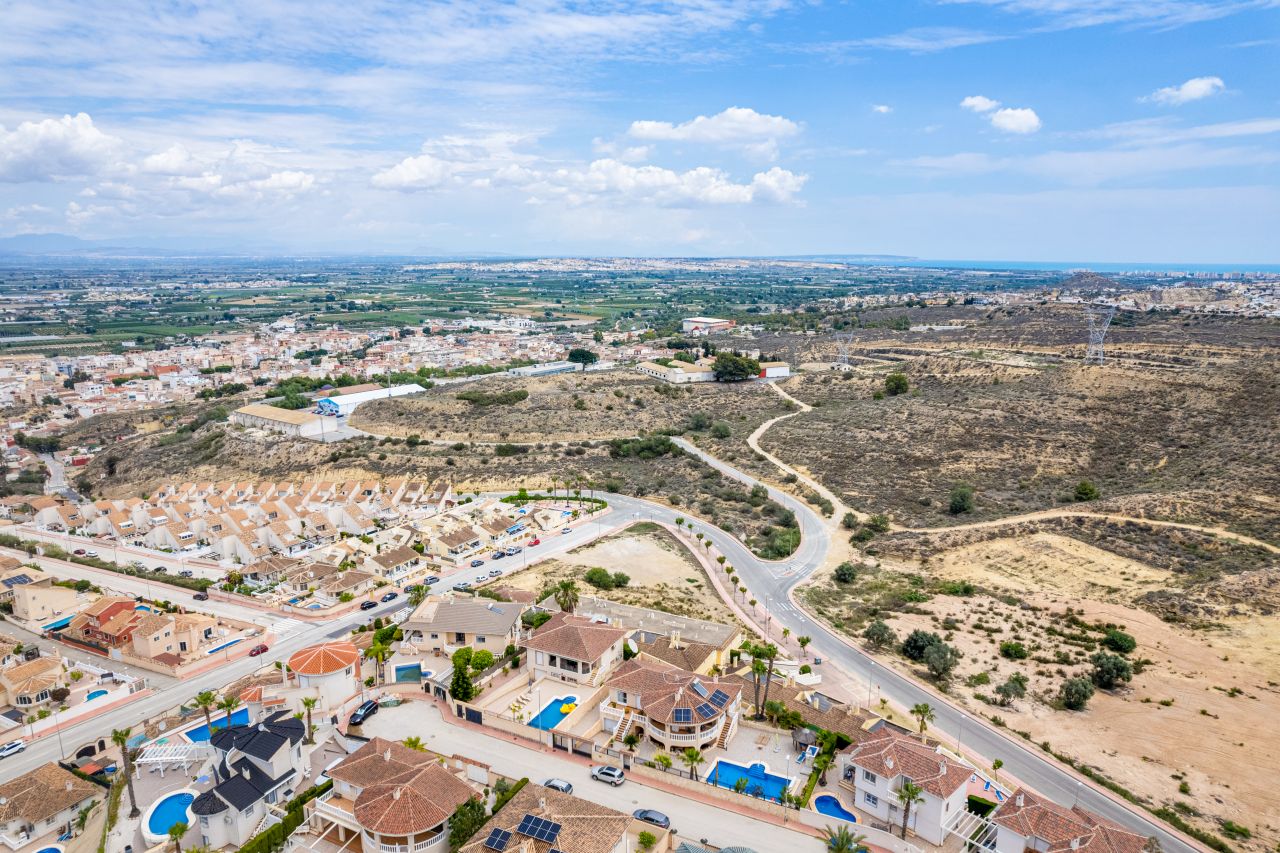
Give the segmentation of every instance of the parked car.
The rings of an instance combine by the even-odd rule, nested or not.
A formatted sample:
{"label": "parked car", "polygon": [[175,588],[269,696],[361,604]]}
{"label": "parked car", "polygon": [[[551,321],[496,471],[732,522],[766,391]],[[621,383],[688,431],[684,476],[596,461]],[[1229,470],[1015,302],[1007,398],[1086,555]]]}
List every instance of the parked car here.
{"label": "parked car", "polygon": [[265,644],[258,644],[249,651],[249,657],[255,657],[261,655],[267,652],[270,648]]}
{"label": "parked car", "polygon": [[492,569],[489,573],[489,577],[500,577],[503,573],[501,569]]}
{"label": "parked car", "polygon": [[485,561],[482,559],[475,559],[471,561],[470,565],[473,569],[484,565]]}
{"label": "parked car", "polygon": [[599,766],[591,768],[591,779],[608,783],[616,787],[622,784],[625,780],[625,774],[623,770],[619,768],[611,766]]}
{"label": "parked car", "polygon": [[491,560],[497,560],[501,559],[506,556],[506,553],[502,551],[498,551],[491,555]]}
{"label": "parked car", "polygon": [[25,741],[18,739],[7,743],[0,747],[0,759],[25,751]]}
{"label": "parked car", "polygon": [[650,809],[639,809],[633,812],[633,817],[638,820],[649,823],[663,829],[670,829],[670,818],[663,813]]}
{"label": "parked car", "polygon": [[570,527],[566,527],[561,530],[561,535],[566,535],[572,532],[572,530]]}
{"label": "parked car", "polygon": [[453,590],[461,592],[469,591],[471,587],[471,583],[463,581],[457,583],[452,586]]}
{"label": "parked car", "polygon": [[179,577],[189,578],[193,577],[193,570],[183,570],[179,572]]}
{"label": "parked car", "polygon": [[384,603],[392,601],[399,597],[399,593],[394,591],[389,591],[381,597],[380,601]]}
{"label": "parked car", "polygon": [[374,700],[366,700],[351,714],[350,721],[350,725],[360,725],[377,712],[378,706]]}
{"label": "parked car", "polygon": [[80,556],[86,556],[87,552],[86,549],[81,548],[73,550],[73,555]]}
{"label": "parked car", "polygon": [[547,780],[543,783],[544,787],[567,794],[571,794],[573,790],[572,784],[567,781],[557,778],[552,778]]}
{"label": "parked car", "polygon": [[374,608],[378,605],[375,601],[367,600],[360,604],[360,610],[369,610]]}
{"label": "parked car", "polygon": [[83,553],[88,557],[93,558],[97,558],[100,554],[94,550],[87,550]]}
{"label": "parked car", "polygon": [[441,578],[437,576],[429,576],[425,579],[424,584],[428,586],[436,584],[440,582]]}
{"label": "parked car", "polygon": [[198,601],[205,601],[209,600],[209,595],[205,592],[198,592],[193,595],[193,600]]}
{"label": "parked car", "polygon": [[488,579],[488,575],[477,575],[474,580],[475,583],[485,583]]}
{"label": "parked car", "polygon": [[527,543],[529,547],[533,547],[537,546],[541,544],[540,538],[534,538]]}
{"label": "parked car", "polygon": [[505,553],[509,556],[514,556],[522,552],[523,548],[519,546],[514,546],[507,549]]}
{"label": "parked car", "polygon": [[163,566],[156,566],[153,570],[154,573],[163,574],[167,574],[167,568]]}

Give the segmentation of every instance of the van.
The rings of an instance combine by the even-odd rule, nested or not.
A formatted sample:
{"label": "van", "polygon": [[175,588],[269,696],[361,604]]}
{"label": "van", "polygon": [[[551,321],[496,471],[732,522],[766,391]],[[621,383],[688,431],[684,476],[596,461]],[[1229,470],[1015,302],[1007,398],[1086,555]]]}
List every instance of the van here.
{"label": "van", "polygon": [[0,747],[0,758],[4,758],[25,751],[25,741],[18,739],[7,743]]}

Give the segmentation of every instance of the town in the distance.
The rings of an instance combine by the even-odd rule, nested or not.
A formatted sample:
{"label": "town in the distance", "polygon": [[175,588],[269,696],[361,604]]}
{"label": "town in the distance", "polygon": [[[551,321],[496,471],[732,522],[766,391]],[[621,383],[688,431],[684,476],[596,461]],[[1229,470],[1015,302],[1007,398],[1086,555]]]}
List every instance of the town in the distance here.
{"label": "town in the distance", "polygon": [[1276,849],[1280,496],[1280,276],[1274,273],[971,268],[888,259],[570,259],[289,261],[6,259],[0,291],[0,846],[16,853],[242,850],[251,853],[778,853],[782,851],[1125,853]]}

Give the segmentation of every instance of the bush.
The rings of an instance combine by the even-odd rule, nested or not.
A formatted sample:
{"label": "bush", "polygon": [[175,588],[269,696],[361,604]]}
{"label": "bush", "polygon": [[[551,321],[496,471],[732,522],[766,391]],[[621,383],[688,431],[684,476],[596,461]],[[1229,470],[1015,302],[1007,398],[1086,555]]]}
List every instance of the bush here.
{"label": "bush", "polygon": [[920,662],[924,660],[927,649],[931,646],[944,643],[938,634],[917,629],[911,632],[902,644],[900,650],[903,655],[913,661]]}
{"label": "bush", "polygon": [[474,671],[481,672],[487,669],[493,665],[495,661],[493,653],[487,650],[482,649],[474,652],[471,659],[470,665]]}
{"label": "bush", "polygon": [[836,567],[833,577],[839,583],[851,583],[856,580],[857,575],[856,568],[852,562],[846,561],[841,563]]}
{"label": "bush", "polygon": [[472,390],[461,392],[455,395],[456,399],[462,400],[478,407],[485,407],[498,405],[507,406],[524,401],[530,395],[526,389],[516,389],[499,392],[490,392],[478,390]]}
{"label": "bush", "polygon": [[1060,687],[1059,698],[1065,708],[1077,711],[1083,710],[1095,692],[1093,683],[1088,679],[1081,677],[1073,677],[1064,681]]}
{"label": "bush", "polygon": [[1074,500],[1078,502],[1092,501],[1100,498],[1100,491],[1088,480],[1082,480],[1076,487],[1073,494]]}
{"label": "bush", "polygon": [[1098,652],[1092,656],[1090,660],[1093,666],[1090,677],[1094,684],[1103,689],[1111,689],[1119,684],[1131,681],[1133,674],[1133,668],[1128,660],[1118,655],[1104,652]]}
{"label": "bush", "polygon": [[896,634],[883,620],[876,620],[869,624],[863,632],[862,636],[872,648],[879,649],[891,646],[898,640]]}
{"label": "bush", "polygon": [[614,439],[609,442],[609,448],[610,456],[614,458],[625,458],[652,459],[679,452],[677,447],[673,444],[669,437],[661,435],[656,435],[641,438],[629,439]]}
{"label": "bush", "polygon": [[1112,629],[1108,630],[1101,644],[1111,650],[1123,654],[1130,653],[1136,649],[1136,639],[1131,635],[1118,629]]}
{"label": "bush", "polygon": [[949,500],[949,512],[954,515],[971,512],[974,508],[974,490],[966,484],[958,484],[951,489]]}
{"label": "bush", "polygon": [[909,382],[908,378],[904,373],[896,372],[886,376],[884,382],[884,388],[886,393],[891,396],[896,396],[904,393],[909,390]]}
{"label": "bush", "polygon": [[732,430],[729,424],[724,421],[716,421],[711,428],[711,436],[718,439],[726,439],[732,436]]}
{"label": "bush", "polygon": [[1030,655],[1023,643],[1016,641],[1004,641],[999,644],[999,652],[1001,656],[1011,660],[1024,660]]}
{"label": "bush", "polygon": [[924,655],[924,662],[932,677],[940,682],[948,679],[958,665],[962,654],[955,648],[943,642],[939,642],[926,648]]}

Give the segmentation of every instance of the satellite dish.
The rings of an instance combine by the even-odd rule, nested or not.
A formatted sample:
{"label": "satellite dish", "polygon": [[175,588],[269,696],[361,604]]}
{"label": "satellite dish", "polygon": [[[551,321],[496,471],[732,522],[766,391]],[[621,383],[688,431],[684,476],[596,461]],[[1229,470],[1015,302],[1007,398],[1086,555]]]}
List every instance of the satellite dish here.
{"label": "satellite dish", "polygon": [[628,637],[625,642],[627,647],[630,652],[634,654],[638,654],[639,650],[638,646],[634,640]]}

